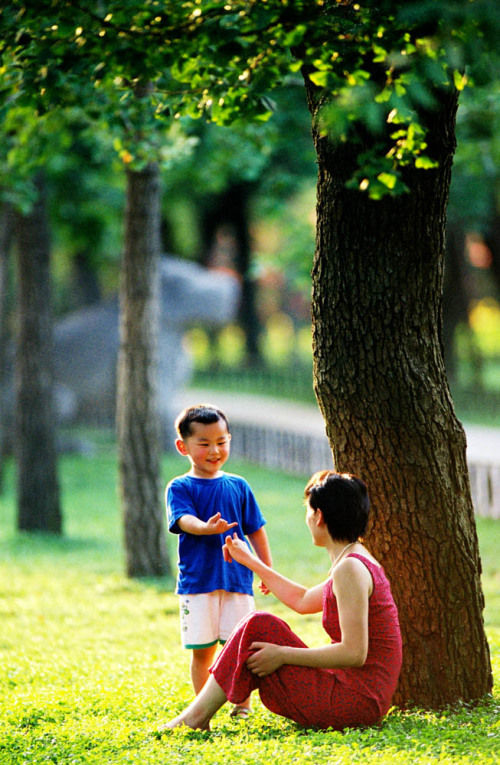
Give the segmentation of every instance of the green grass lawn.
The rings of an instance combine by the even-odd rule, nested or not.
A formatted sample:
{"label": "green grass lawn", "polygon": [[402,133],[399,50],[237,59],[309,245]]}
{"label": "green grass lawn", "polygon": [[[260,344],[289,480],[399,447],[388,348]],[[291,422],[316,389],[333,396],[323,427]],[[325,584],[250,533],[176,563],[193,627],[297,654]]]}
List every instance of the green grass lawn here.
{"label": "green grass lawn", "polygon": [[[179,648],[177,601],[171,580],[133,581],[125,579],[116,483],[116,461],[113,449],[102,443],[95,457],[63,457],[61,474],[66,534],[61,539],[15,533],[12,473],[7,472],[5,492],[0,499],[0,763],[11,765],[51,763],[62,765],[133,763],[139,765],[212,763],[328,765],[354,763],[499,763],[500,742],[500,691],[497,683],[495,699],[474,708],[442,713],[392,711],[380,728],[342,732],[309,732],[266,711],[255,696],[253,716],[246,722],[232,720],[224,708],[215,716],[212,733],[179,731],[159,739],[153,735],[155,725],[176,713],[192,696],[188,671],[189,653]],[[285,573],[307,584],[316,583],[329,567],[324,553],[311,545],[303,523],[302,493],[304,481],[231,461],[227,468],[244,474],[251,482],[266,516],[276,566]],[[479,519],[478,525],[483,562],[487,628],[496,676],[500,668],[500,522]],[[293,628],[308,641],[318,644],[322,637],[318,618],[293,615],[271,599],[258,595],[258,605],[285,616]],[[164,481],[185,469],[182,459],[169,455],[164,462]],[[175,540],[169,539],[170,551],[175,565]]]}

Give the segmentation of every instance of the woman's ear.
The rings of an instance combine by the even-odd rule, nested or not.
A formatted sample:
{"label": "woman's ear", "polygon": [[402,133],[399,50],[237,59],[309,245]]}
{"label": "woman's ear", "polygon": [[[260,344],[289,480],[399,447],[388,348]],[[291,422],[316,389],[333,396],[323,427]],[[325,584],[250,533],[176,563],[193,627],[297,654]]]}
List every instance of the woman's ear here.
{"label": "woman's ear", "polygon": [[314,519],[317,526],[320,527],[325,525],[325,521],[324,516],[321,510],[321,509],[318,508],[315,513]]}
{"label": "woman's ear", "polygon": [[184,441],[179,438],[175,440],[175,446],[178,452],[183,456],[187,456],[188,453]]}

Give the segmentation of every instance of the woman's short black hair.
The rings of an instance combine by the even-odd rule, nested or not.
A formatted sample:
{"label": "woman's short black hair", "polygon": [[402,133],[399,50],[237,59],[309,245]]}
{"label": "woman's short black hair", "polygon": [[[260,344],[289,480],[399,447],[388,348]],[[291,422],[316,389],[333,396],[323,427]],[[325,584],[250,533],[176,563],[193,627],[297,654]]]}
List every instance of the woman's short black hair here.
{"label": "woman's short black hair", "polygon": [[305,489],[305,499],[313,510],[321,509],[330,535],[335,540],[343,540],[354,542],[365,533],[368,521],[370,504],[367,488],[363,481],[354,475],[347,473],[339,473],[325,470],[314,474],[309,481]]}

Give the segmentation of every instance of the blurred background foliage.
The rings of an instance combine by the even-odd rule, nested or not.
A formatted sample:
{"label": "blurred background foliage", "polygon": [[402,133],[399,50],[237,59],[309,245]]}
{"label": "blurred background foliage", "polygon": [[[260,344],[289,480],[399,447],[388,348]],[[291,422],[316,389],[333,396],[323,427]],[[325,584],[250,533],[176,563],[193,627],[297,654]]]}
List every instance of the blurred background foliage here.
{"label": "blurred background foliage", "polygon": [[[292,125],[283,122],[290,114],[291,89],[287,93],[287,107],[283,116],[278,99],[276,106],[276,122],[265,126],[268,161],[262,166],[260,178],[247,177],[250,200],[248,216],[252,250],[250,272],[256,286],[256,314],[258,321],[258,358],[248,363],[245,328],[235,324],[221,330],[214,338],[200,326],[190,330],[185,337],[195,360],[195,384],[262,392],[314,401],[311,382],[312,360],[309,317],[310,271],[314,249],[315,201],[315,175],[307,114],[299,98],[294,104]],[[497,83],[487,88],[466,89],[462,94],[457,121],[457,146],[448,214],[448,249],[446,263],[443,340],[450,381],[459,416],[471,421],[500,425],[500,189],[499,182],[500,136],[498,87]],[[231,229],[220,227],[214,247],[216,261],[237,246],[231,239]],[[178,189],[176,196],[188,220],[184,227],[193,234],[196,202],[188,195],[182,200]],[[189,258],[201,242],[191,239],[188,249],[183,249],[179,240],[175,249]],[[227,128],[216,128],[227,145]],[[245,142],[245,150],[251,155],[255,145]],[[235,176],[228,173],[227,180],[229,187]],[[203,153],[203,139],[196,149]],[[290,157],[290,152],[301,157]]]}
{"label": "blurred background foliage", "polygon": [[[314,249],[316,167],[303,85],[290,79],[281,90],[274,91],[269,105],[274,117],[262,124],[242,123],[227,128],[182,116],[163,132],[161,154],[163,191],[162,250],[216,268],[237,272],[244,286],[239,321],[215,333],[197,325],[187,331],[185,340],[194,358],[194,385],[257,391],[313,402],[310,327],[310,273]],[[457,123],[457,146],[448,216],[448,241],[444,309],[444,346],[450,380],[459,415],[467,420],[500,424],[500,116],[499,81],[462,91]],[[106,125],[93,124],[74,106],[51,118],[49,148],[44,151],[52,232],[54,305],[56,317],[102,299],[117,291],[123,232],[122,227],[125,186],[123,168],[129,160]],[[17,114],[16,140],[1,153],[0,178],[10,165],[31,167],[27,159],[35,140],[42,141],[42,130]],[[12,329],[14,276],[11,268],[7,290],[8,326]],[[11,201],[16,201],[16,183],[7,184]]]}

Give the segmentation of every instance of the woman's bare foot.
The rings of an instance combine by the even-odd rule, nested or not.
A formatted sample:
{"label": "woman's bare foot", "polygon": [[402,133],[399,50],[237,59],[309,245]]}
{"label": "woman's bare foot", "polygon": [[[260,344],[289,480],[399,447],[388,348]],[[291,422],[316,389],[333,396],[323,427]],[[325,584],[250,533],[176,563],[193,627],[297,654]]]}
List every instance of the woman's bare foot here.
{"label": "woman's bare foot", "polygon": [[163,733],[174,729],[178,727],[184,726],[189,728],[193,730],[210,730],[210,727],[208,723],[202,724],[195,724],[194,721],[188,720],[186,715],[183,713],[164,724],[160,726],[156,729],[159,734]]}
{"label": "woman's bare foot", "polygon": [[216,712],[227,700],[222,688],[218,685],[211,674],[202,690],[191,703],[181,714],[159,727],[156,732],[161,733],[174,729],[180,726],[184,725],[194,730],[210,730],[210,720]]}

